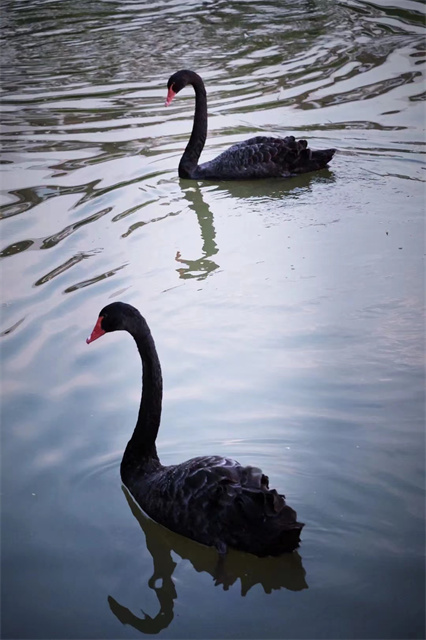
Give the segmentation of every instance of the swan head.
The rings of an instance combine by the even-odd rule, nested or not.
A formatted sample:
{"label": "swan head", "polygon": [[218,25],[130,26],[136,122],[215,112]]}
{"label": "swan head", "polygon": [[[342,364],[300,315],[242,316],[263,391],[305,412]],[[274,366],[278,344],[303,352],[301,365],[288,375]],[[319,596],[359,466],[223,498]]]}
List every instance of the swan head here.
{"label": "swan head", "polygon": [[172,75],[169,79],[167,85],[168,92],[167,97],[165,102],[165,106],[169,106],[176,94],[184,88],[188,84],[198,85],[203,86],[201,78],[194,72],[190,70],[180,70]]}
{"label": "swan head", "polygon": [[125,330],[134,335],[134,333],[144,320],[138,310],[133,306],[123,302],[115,302],[106,306],[100,311],[98,319],[90,336],[86,339],[86,343],[88,344],[99,338],[106,333],[119,330]]}

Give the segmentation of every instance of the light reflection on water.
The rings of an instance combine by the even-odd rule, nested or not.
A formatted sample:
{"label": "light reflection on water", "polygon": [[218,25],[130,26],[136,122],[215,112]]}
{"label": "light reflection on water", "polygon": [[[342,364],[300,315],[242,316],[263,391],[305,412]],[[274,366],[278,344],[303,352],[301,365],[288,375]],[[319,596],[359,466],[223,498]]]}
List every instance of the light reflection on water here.
{"label": "light reflection on water", "polygon": [[[351,1],[248,2],[21,2],[3,2],[1,242],[2,274],[2,548],[3,636],[19,638],[138,637],[167,629],[167,637],[424,638],[424,340],[422,323],[424,228],[424,77],[423,5],[412,0],[397,4]],[[139,306],[150,323],[162,361],[165,387],[164,410],[158,443],[162,461],[168,465],[202,453],[218,453],[261,466],[306,524],[300,552],[277,563],[230,554],[224,588],[215,588],[215,555],[143,518],[123,496],[118,475],[120,457],[135,420],[140,392],[140,362],[129,337],[113,335],[89,349],[84,341],[102,305],[119,298]],[[189,67],[205,78],[209,102],[209,133],[202,160],[210,159],[231,144],[257,133],[306,137],[313,148],[337,147],[338,152],[327,170],[288,181],[193,183],[177,179],[177,166],[191,128],[195,98],[188,88],[168,110],[163,107],[168,77],[174,70]]]}

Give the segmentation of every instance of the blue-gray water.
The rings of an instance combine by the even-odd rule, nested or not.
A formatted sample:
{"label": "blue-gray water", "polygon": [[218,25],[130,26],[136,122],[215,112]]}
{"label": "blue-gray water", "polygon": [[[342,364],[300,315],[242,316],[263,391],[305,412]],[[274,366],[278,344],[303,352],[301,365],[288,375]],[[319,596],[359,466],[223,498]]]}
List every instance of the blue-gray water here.
{"label": "blue-gray water", "polygon": [[[425,561],[424,556],[424,209],[424,5],[416,1],[215,1],[3,0],[2,5],[2,134],[1,222],[2,480],[2,637],[18,639],[135,638],[157,634],[164,638],[366,638],[424,638]],[[163,367],[165,394],[158,449],[165,464],[212,452],[262,467],[305,523],[299,552],[279,559],[259,559],[231,551],[227,560],[225,584],[215,584],[215,552],[168,532],[142,516],[124,493],[119,478],[120,457],[136,420],[140,391],[140,360],[130,337],[118,332],[88,346],[84,343],[102,306],[118,298],[139,307],[151,326]],[[191,130],[194,102],[190,87],[165,109],[167,77],[180,68],[192,68],[205,78],[209,101],[209,135],[202,159],[207,160],[234,142],[256,134],[307,136],[312,148],[338,148],[329,170],[291,180],[216,184],[179,181],[176,167]]]}

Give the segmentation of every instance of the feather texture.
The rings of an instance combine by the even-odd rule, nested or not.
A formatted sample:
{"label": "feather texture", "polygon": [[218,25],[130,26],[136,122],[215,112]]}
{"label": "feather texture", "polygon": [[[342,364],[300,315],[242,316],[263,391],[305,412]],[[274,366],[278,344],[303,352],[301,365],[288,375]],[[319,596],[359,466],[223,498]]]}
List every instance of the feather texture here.
{"label": "feather texture", "polygon": [[244,467],[234,460],[217,456],[206,456],[191,459],[181,464],[165,467],[160,465],[148,474],[134,474],[125,457],[122,466],[122,479],[135,499],[148,515],[170,529],[209,546],[215,546],[219,552],[224,552],[228,546],[253,553],[258,556],[274,555],[293,550],[298,546],[302,525],[298,523],[295,511],[285,503],[285,497],[273,489],[269,489],[268,479],[259,468],[248,466]]}

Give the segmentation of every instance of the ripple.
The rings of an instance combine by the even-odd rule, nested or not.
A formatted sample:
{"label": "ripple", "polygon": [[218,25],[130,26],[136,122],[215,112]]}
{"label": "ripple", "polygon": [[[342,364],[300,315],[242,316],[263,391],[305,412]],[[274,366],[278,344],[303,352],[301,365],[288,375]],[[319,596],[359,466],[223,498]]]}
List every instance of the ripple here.
{"label": "ripple", "polygon": [[[261,466],[306,522],[302,546],[315,592],[254,597],[213,601],[215,590],[187,563],[179,563],[173,576],[179,591],[179,610],[170,627],[171,636],[209,636],[198,606],[223,611],[222,635],[274,636],[287,610],[287,630],[290,637],[385,636],[421,628],[416,612],[423,606],[421,481],[424,468],[424,371],[421,321],[424,189],[424,74],[423,4],[412,0],[334,0],[330,2],[258,0],[94,0],[88,4],[48,0],[3,0],[2,5],[2,206],[0,213],[2,248],[2,393],[4,489],[8,519],[3,577],[6,595],[4,634],[8,637],[58,637],[65,627],[71,637],[112,635],[111,612],[95,594],[112,592],[134,612],[144,605],[151,559],[119,493],[118,468],[124,446],[135,422],[140,393],[140,364],[132,340],[110,335],[108,348],[95,345],[89,354],[84,341],[105,301],[122,298],[145,310],[155,334],[165,374],[164,420],[158,437],[162,462],[171,464],[209,451]],[[168,110],[164,106],[167,79],[176,68],[193,67],[205,78],[209,104],[209,135],[203,157],[206,161],[232,143],[259,133],[308,137],[311,148],[330,146],[339,149],[328,171],[283,182],[199,184],[178,180],[176,168],[191,131],[195,95],[187,88]],[[71,615],[77,601],[86,603],[81,617]],[[327,615],[332,602],[339,616]],[[396,614],[389,621],[389,602]]]}
{"label": "ripple", "polygon": [[[4,249],[0,251],[0,258],[8,257],[29,249],[49,249],[55,246],[80,228],[90,223],[99,219],[110,212],[112,208],[107,208],[89,216],[86,218],[68,226],[56,233],[43,239],[34,239],[15,242]],[[93,254],[93,251],[90,255],[89,253],[83,255],[83,258]]]}
{"label": "ripple", "polygon": [[91,252],[85,252],[87,253],[80,252],[71,258],[61,265],[57,267],[41,278],[38,279],[34,284],[34,286],[39,286],[51,280],[55,277],[61,274],[83,260],[86,259],[99,252],[101,250],[94,250]]}
{"label": "ripple", "polygon": [[105,272],[67,287],[64,291],[64,293],[70,293],[103,281],[113,276],[117,273],[123,269],[128,266],[128,262],[113,269],[109,269],[109,270]]}
{"label": "ripple", "polygon": [[122,456],[120,453],[110,453],[105,455],[93,458],[80,465],[79,471],[70,478],[70,483],[73,485],[85,485],[90,483],[95,479],[104,475],[109,474],[112,470],[116,471],[120,464]]}

